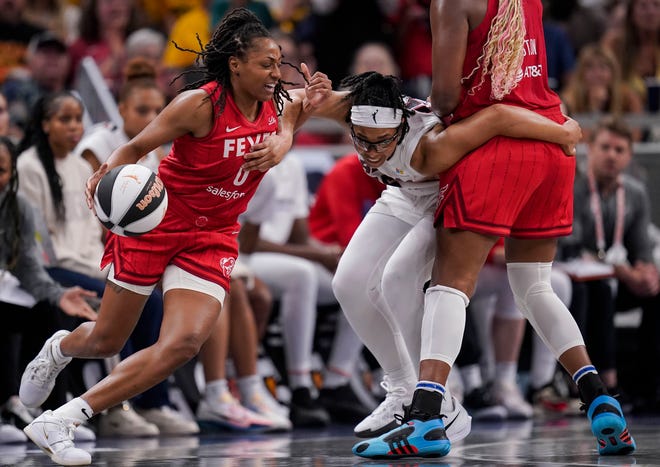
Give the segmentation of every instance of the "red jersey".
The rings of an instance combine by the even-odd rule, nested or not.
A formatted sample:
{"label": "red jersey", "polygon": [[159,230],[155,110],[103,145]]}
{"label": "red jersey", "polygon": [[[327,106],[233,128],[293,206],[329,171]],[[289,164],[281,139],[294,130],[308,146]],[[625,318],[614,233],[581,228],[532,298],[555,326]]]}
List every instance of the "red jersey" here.
{"label": "red jersey", "polygon": [[[159,175],[168,191],[169,207],[184,217],[201,219],[210,228],[229,228],[236,230],[238,215],[244,212],[265,172],[257,171],[244,172],[240,167],[244,162],[243,155],[250,151],[251,146],[262,141],[268,136],[276,133],[278,125],[276,108],[272,100],[262,103],[261,110],[254,122],[248,121],[235,104],[232,95],[227,93],[224,111],[216,116],[212,131],[204,138],[197,138],[191,135],[185,135],[176,139],[168,156],[159,165]],[[209,95],[215,107],[221,88],[216,82],[210,82],[202,87]]]}
{"label": "red jersey", "polygon": [[[264,102],[256,120],[250,123],[237,108],[232,96],[228,94],[224,111],[216,116],[211,133],[200,139],[187,134],[176,139],[170,153],[159,165],[159,175],[168,191],[168,210],[162,222],[152,231],[138,237],[122,237],[109,233],[101,268],[113,262],[116,278],[132,284],[150,285],[158,283],[170,263],[196,276],[220,285],[229,291],[231,272],[237,256],[238,215],[245,210],[264,174],[259,171],[242,171],[243,156],[254,144],[277,131],[278,121],[273,101]],[[220,91],[219,85],[213,82],[202,87],[210,96],[215,107]]]}
{"label": "red jersey", "polygon": [[[520,80],[517,86],[499,102],[520,106],[546,114],[542,110],[558,111],[560,104],[560,99],[550,88],[548,84],[546,49],[542,21],[542,7],[541,0],[522,0],[522,7],[526,32],[524,46],[525,56],[518,76]],[[491,87],[490,75],[487,75],[481,86],[474,88],[481,81],[482,73],[480,68],[468,79],[464,80],[460,103],[453,113],[453,121],[463,119],[496,102],[490,97]],[[493,19],[497,14],[499,0],[489,0],[486,16],[482,22],[474,29],[469,34],[463,69],[463,76],[467,78],[477,65],[477,60],[481,56]]]}
{"label": "red jersey", "polygon": [[346,247],[358,226],[367,212],[379,197],[385,186],[377,179],[366,174],[356,154],[351,154],[338,160],[329,173],[325,175],[315,195],[315,200],[308,217],[309,228],[313,237],[325,243],[338,245]]}
{"label": "red jersey", "polygon": [[[575,158],[565,156],[558,145],[534,140],[509,138],[497,136],[473,151],[452,167],[440,175],[440,195],[435,217],[436,225],[498,236],[522,238],[546,238],[567,235],[571,232],[572,218],[573,179],[575,170]],[[561,123],[566,120],[561,111],[559,98],[548,86],[545,45],[543,33],[541,0],[521,0],[526,31],[524,46],[525,55],[519,75],[520,80],[515,88],[503,98],[502,102],[530,109]],[[490,96],[492,79],[488,76],[480,87],[475,88],[482,78],[478,70],[470,79],[463,82],[461,101],[454,113],[453,120],[460,120],[494,103]],[[469,33],[463,73],[467,77],[476,66],[498,7],[498,0],[489,0],[486,16],[480,25]]]}

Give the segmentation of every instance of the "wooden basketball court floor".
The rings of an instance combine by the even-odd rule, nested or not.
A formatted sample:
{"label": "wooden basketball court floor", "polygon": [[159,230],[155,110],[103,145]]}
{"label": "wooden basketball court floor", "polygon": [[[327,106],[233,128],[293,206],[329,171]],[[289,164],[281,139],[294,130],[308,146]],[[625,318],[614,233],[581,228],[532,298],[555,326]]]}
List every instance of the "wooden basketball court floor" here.
{"label": "wooden basketball court floor", "polygon": [[[359,440],[352,436],[352,426],[336,425],[320,430],[298,430],[285,434],[249,434],[221,433],[184,437],[166,437],[139,439],[102,438],[92,443],[80,443],[79,446],[92,451],[93,465],[126,467],[137,466],[222,467],[278,467],[301,466],[320,467],[371,466],[375,467],[398,466],[412,467],[439,466],[627,466],[635,465],[660,466],[660,417],[628,417],[629,425],[637,443],[637,452],[628,456],[598,456],[594,438],[590,433],[586,418],[573,417],[559,420],[538,420],[525,422],[487,423],[473,423],[472,433],[464,440],[455,444],[447,457],[429,460],[416,458],[387,461],[366,460],[352,455],[351,446]],[[0,446],[0,465],[21,467],[55,465],[32,443]]]}

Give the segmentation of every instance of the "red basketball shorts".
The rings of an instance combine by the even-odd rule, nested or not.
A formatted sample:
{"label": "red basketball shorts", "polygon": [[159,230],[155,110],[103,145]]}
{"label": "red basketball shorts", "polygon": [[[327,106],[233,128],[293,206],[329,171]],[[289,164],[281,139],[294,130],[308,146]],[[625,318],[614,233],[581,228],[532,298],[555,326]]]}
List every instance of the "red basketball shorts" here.
{"label": "red basketball shorts", "polygon": [[566,156],[558,145],[531,140],[496,137],[474,151],[440,176],[439,204],[435,214],[435,224],[445,227],[471,231],[487,235],[532,239],[562,236],[571,234],[573,215],[573,184],[575,173],[575,157]]}
{"label": "red basketball shorts", "polygon": [[223,231],[205,230],[175,213],[173,209],[169,209],[160,225],[150,232],[136,237],[123,237],[109,233],[106,242],[101,268],[112,262],[114,266],[115,278],[134,285],[147,286],[155,284],[160,280],[168,264],[173,264],[193,275],[217,284],[229,291],[230,276],[238,254],[236,237],[238,228],[234,226]]}

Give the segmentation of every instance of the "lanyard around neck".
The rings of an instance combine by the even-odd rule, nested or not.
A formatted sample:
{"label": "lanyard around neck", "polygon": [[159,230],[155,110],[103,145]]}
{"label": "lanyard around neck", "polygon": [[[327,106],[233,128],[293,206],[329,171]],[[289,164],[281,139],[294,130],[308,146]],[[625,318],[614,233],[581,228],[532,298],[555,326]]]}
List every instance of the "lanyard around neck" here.
{"label": "lanyard around neck", "polygon": [[[603,218],[601,204],[601,199],[596,184],[593,172],[589,169],[588,176],[590,192],[590,206],[594,217],[597,252],[599,259],[604,260],[606,256],[606,247]],[[620,177],[617,180],[616,198],[615,221],[613,245],[622,245],[625,209],[625,192]]]}

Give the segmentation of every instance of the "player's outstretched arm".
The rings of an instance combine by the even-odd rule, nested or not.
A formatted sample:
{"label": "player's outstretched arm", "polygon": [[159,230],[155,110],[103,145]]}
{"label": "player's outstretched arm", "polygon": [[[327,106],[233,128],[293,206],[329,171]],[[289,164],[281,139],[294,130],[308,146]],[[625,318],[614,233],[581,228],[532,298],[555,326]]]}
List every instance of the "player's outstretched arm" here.
{"label": "player's outstretched arm", "polygon": [[566,123],[562,125],[532,111],[520,107],[501,104],[494,104],[455,124],[451,125],[441,132],[442,126],[437,127],[420,144],[424,145],[422,149],[422,164],[418,169],[422,174],[431,175],[443,172],[459,161],[462,157],[497,135],[515,138],[523,138],[534,139],[560,144],[567,154],[574,154],[575,147],[582,137],[581,130],[577,122],[569,119]]}

